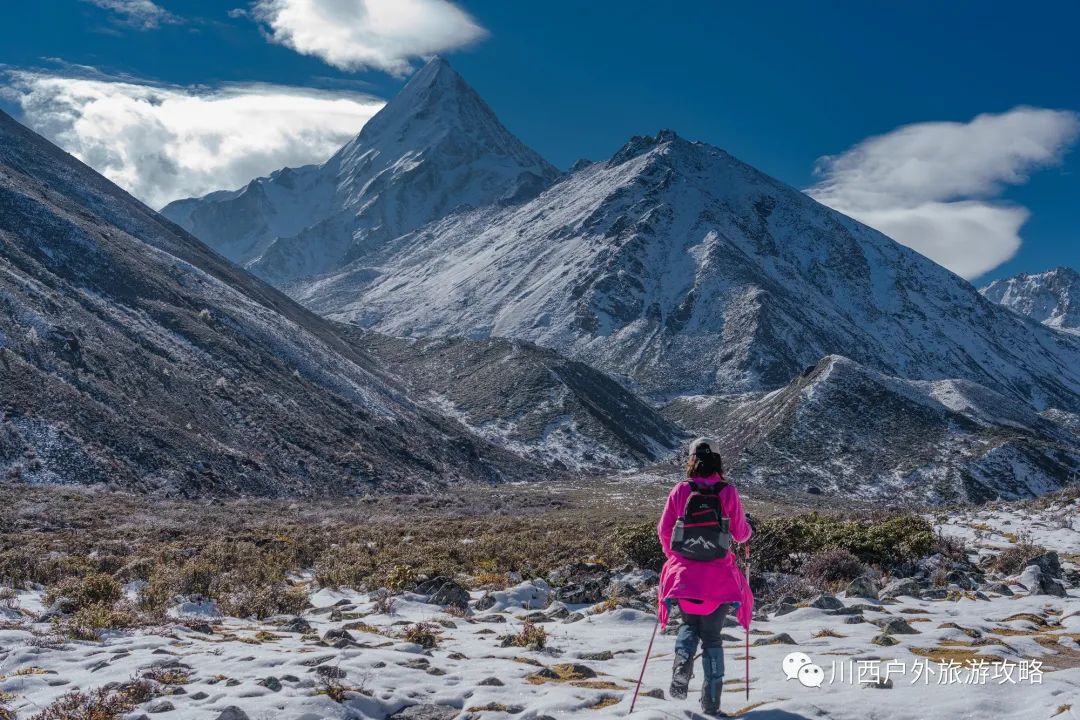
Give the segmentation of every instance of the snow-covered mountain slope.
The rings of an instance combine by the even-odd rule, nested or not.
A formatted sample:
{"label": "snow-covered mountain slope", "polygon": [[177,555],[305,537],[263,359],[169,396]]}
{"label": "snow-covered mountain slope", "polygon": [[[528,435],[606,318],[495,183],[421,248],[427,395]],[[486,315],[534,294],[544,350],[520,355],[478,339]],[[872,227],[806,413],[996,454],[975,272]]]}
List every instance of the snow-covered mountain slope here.
{"label": "snow-covered mountain slope", "polygon": [[731,460],[731,477],[737,481],[849,497],[891,497],[936,503],[1036,496],[1064,486],[1080,468],[1080,439],[1073,431],[1038,415],[1025,404],[967,380],[910,381],[888,376],[838,356],[829,356],[781,390],[741,397],[685,397],[665,407],[665,415],[694,432],[718,436],[724,455]]}
{"label": "snow-covered mountain slope", "polygon": [[447,339],[401,339],[363,331],[353,326],[344,326],[343,336],[353,338],[409,385],[413,398],[457,419],[479,435],[544,465],[575,471],[627,470],[666,458],[687,439],[683,431],[609,377],[583,363],[571,361],[550,350],[524,342],[495,338],[483,340]]}
{"label": "snow-covered mountain slope", "polygon": [[436,57],[417,73],[399,94],[366,124],[361,132],[323,165],[281,170],[233,192],[216,192],[201,198],[176,201],[161,212],[232,260],[277,284],[338,269],[387,241],[444,216],[457,208],[519,202],[534,196],[559,175],[557,170],[513,136],[499,121],[487,105],[443,59]]}
{"label": "snow-covered mountain slope", "polygon": [[189,495],[208,493],[267,495],[353,493],[379,489],[410,490],[456,481],[527,477],[531,464],[485,443],[457,423],[409,402],[402,387],[371,357],[337,335],[332,325],[227,261],[62,151],[0,112],[0,473],[32,482],[103,483],[142,491]]}
{"label": "snow-covered mountain slope", "polygon": [[1080,273],[1070,267],[1060,267],[1053,270],[1037,274],[1022,273],[1011,278],[994,281],[982,289],[981,293],[990,300],[1053,328],[1080,335]]}
{"label": "snow-covered mountain slope", "polygon": [[1044,407],[1080,408],[1080,340],[1024,320],[985,299],[971,285],[926,258],[739,161],[720,149],[663,132],[654,137],[635,137],[609,160],[579,167],[527,204],[455,214],[402,238],[339,273],[309,283],[293,295],[320,313],[396,335],[505,336],[529,340],[561,351],[611,373],[629,377],[636,386],[655,399],[684,394],[714,394],[777,388],[827,354],[842,354],[883,372],[918,379],[967,378]]}

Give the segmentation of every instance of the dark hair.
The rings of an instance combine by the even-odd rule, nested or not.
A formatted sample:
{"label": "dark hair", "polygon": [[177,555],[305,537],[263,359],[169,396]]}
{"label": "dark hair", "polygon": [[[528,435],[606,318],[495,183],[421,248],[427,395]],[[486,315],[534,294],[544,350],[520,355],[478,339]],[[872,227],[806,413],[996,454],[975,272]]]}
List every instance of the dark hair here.
{"label": "dark hair", "polygon": [[723,475],[723,464],[721,455],[710,451],[707,447],[700,449],[691,456],[687,464],[686,471],[687,477],[697,478],[709,477],[715,474]]}

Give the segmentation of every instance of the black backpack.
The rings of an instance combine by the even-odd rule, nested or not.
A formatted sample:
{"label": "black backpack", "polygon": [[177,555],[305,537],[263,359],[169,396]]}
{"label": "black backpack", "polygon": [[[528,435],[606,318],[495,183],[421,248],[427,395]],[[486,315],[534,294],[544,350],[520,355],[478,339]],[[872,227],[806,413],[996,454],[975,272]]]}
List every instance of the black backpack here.
{"label": "black backpack", "polygon": [[720,482],[710,485],[698,483],[691,479],[686,481],[692,487],[682,516],[676,523],[673,530],[671,544],[672,551],[690,560],[707,561],[725,557],[732,543],[732,539],[729,530],[729,519],[724,517],[719,497],[720,492],[727,484]]}

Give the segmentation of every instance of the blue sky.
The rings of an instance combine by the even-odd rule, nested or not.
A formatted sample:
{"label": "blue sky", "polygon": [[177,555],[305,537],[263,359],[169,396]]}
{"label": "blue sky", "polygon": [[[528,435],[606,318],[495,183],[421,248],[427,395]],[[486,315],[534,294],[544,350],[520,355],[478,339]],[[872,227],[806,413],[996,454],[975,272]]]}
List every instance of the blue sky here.
{"label": "blue sky", "polygon": [[[604,158],[632,136],[666,128],[722,147],[744,160],[800,189],[820,184],[819,200],[894,228],[899,221],[935,224],[939,246],[955,228],[968,228],[955,247],[934,250],[974,275],[966,258],[1009,254],[1007,226],[1021,222],[1022,247],[1013,256],[975,281],[1065,264],[1080,268],[1080,156],[1069,114],[1005,115],[1019,105],[1042,110],[1080,112],[1080,49],[1075,36],[1080,10],[1074,3],[1034,4],[956,2],[682,3],[677,12],[652,2],[525,2],[409,0],[431,20],[409,37],[430,34],[413,49],[377,49],[373,61],[311,47],[321,41],[282,40],[266,12],[254,18],[250,4],[200,0],[41,0],[4,9],[0,31],[0,60],[9,72],[38,73],[10,78],[0,106],[55,138],[92,164],[112,167],[111,177],[160,202],[180,192],[234,186],[244,177],[323,153],[406,82],[406,62],[416,67],[435,45],[483,96],[512,131],[561,168],[582,157]],[[42,76],[157,85],[177,97],[229,89],[238,95],[282,87],[287,98],[307,87],[323,91],[276,134],[268,133],[249,158],[219,169],[207,164],[194,172],[196,186],[160,186],[185,168],[148,171],[138,165],[145,149],[128,149],[119,161],[101,138],[88,142],[75,117],[85,106],[45,85]],[[905,154],[934,142],[945,143],[938,160],[900,183],[895,175],[912,167]],[[893,133],[902,126],[943,121],[961,126],[920,126],[915,143]],[[994,225],[1003,237],[982,242],[981,225],[972,233],[971,218]],[[841,156],[824,178],[813,174],[816,162],[824,155]],[[279,5],[295,4],[291,21],[322,0],[280,0]],[[337,95],[352,102],[339,116],[325,110]],[[97,109],[109,107],[106,84],[94,89]],[[281,131],[308,139],[282,146]],[[859,145],[883,134],[890,142]],[[327,128],[309,128],[332,114]],[[968,126],[979,114],[991,119]]]}

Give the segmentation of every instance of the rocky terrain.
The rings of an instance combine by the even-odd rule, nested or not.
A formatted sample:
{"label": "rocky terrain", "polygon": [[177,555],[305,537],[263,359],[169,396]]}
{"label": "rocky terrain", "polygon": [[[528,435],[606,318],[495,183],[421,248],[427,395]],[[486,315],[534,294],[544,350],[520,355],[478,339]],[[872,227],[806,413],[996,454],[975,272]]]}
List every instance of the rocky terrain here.
{"label": "rocky terrain", "polygon": [[[650,568],[574,561],[529,578],[513,571],[434,576],[398,575],[392,588],[329,586],[318,572],[299,568],[288,579],[307,607],[283,616],[230,617],[215,600],[193,596],[171,598],[166,618],[152,626],[72,635],[71,613],[88,599],[86,584],[68,584],[65,596],[28,583],[3,591],[0,628],[0,707],[16,718],[58,718],[58,708],[108,707],[117,712],[93,717],[150,717],[237,720],[275,717],[437,719],[625,717],[653,626],[656,573]],[[897,718],[951,720],[978,707],[993,708],[994,718],[1073,718],[1080,685],[1080,503],[1074,492],[1023,504],[1000,503],[933,517],[898,534],[877,565],[865,565],[851,555],[812,556],[785,570],[764,570],[782,544],[773,533],[804,516],[760,523],[752,572],[759,602],[751,632],[750,699],[746,701],[742,628],[731,626],[725,636],[728,668],[722,705],[729,713],[764,720]],[[657,640],[633,718],[696,717],[696,681],[686,702],[666,698],[673,627]],[[825,674],[821,687],[809,687],[785,676],[783,660],[791,652],[804,652]],[[108,602],[135,603],[148,592],[146,581],[131,580]],[[942,538],[927,545],[935,527]]]}
{"label": "rocky terrain", "polygon": [[1080,340],[1023,319],[982,297],[974,287],[926,258],[748,166],[719,149],[665,132],[632,140],[608,160],[579,166],[527,204],[454,214],[403,237],[342,272],[311,282],[294,296],[321,314],[395,335],[502,336],[533,341],[623,378],[649,399],[665,401],[684,394],[722,394],[779,388],[826,355],[841,354],[873,369],[909,379],[967,379],[1044,408],[1075,409],[1080,397]]}
{"label": "rocky terrain", "polygon": [[[560,175],[512,136],[449,65],[437,59],[424,68],[353,141],[322,166],[282,171],[238,191],[173,204],[164,212],[233,259],[270,279],[306,306],[331,319],[374,331],[372,348],[391,374],[401,374],[427,408],[451,415],[484,439],[556,469],[633,468],[673,461],[672,440],[690,433],[719,435],[738,480],[844,497],[896,496],[931,502],[1031,496],[1069,483],[1077,469],[1080,398],[1080,337],[1054,331],[1069,324],[1067,271],[1011,280],[980,292],[944,268],[715,148],[668,132],[633,138],[607,161],[578,163]],[[837,370],[836,356],[851,359]]]}
{"label": "rocky terrain", "polygon": [[568,360],[555,352],[525,342],[494,338],[482,340],[394,338],[346,326],[341,334],[355,340],[409,386],[412,398],[456,419],[478,435],[544,465],[581,472],[599,469],[631,470],[669,458],[687,438],[685,432],[611,378],[585,364]]}
{"label": "rocky terrain", "polygon": [[380,489],[432,487],[455,481],[524,478],[536,467],[477,438],[456,422],[411,402],[396,380],[365,352],[340,338],[328,323],[231,264],[85,166],[0,113],[0,432],[0,473],[29,482],[104,484],[163,494],[253,494],[276,495],[349,494]]}
{"label": "rocky terrain", "polygon": [[718,437],[724,456],[733,459],[729,475],[735,482],[778,488],[798,489],[831,496],[901,499],[937,503],[1037,496],[1071,483],[1080,468],[1080,443],[1075,428],[1040,416],[1023,402],[966,380],[912,381],[885,375],[840,356],[829,356],[778,391],[731,397],[700,396],[679,398],[663,408],[665,416],[694,433]]}
{"label": "rocky terrain", "polygon": [[1080,333],[1080,273],[1070,267],[1060,267],[1047,272],[1035,274],[1023,273],[1011,278],[992,282],[980,291],[985,297],[1014,311],[1053,328],[1073,333]]}
{"label": "rocky terrain", "polygon": [[460,208],[519,202],[535,195],[556,177],[559,172],[505,129],[488,106],[442,58],[436,57],[414,75],[399,95],[370,120],[353,140],[322,165],[283,169],[267,177],[255,179],[244,188],[171,203],[161,212],[233,261],[278,284],[338,269],[389,241]]}

